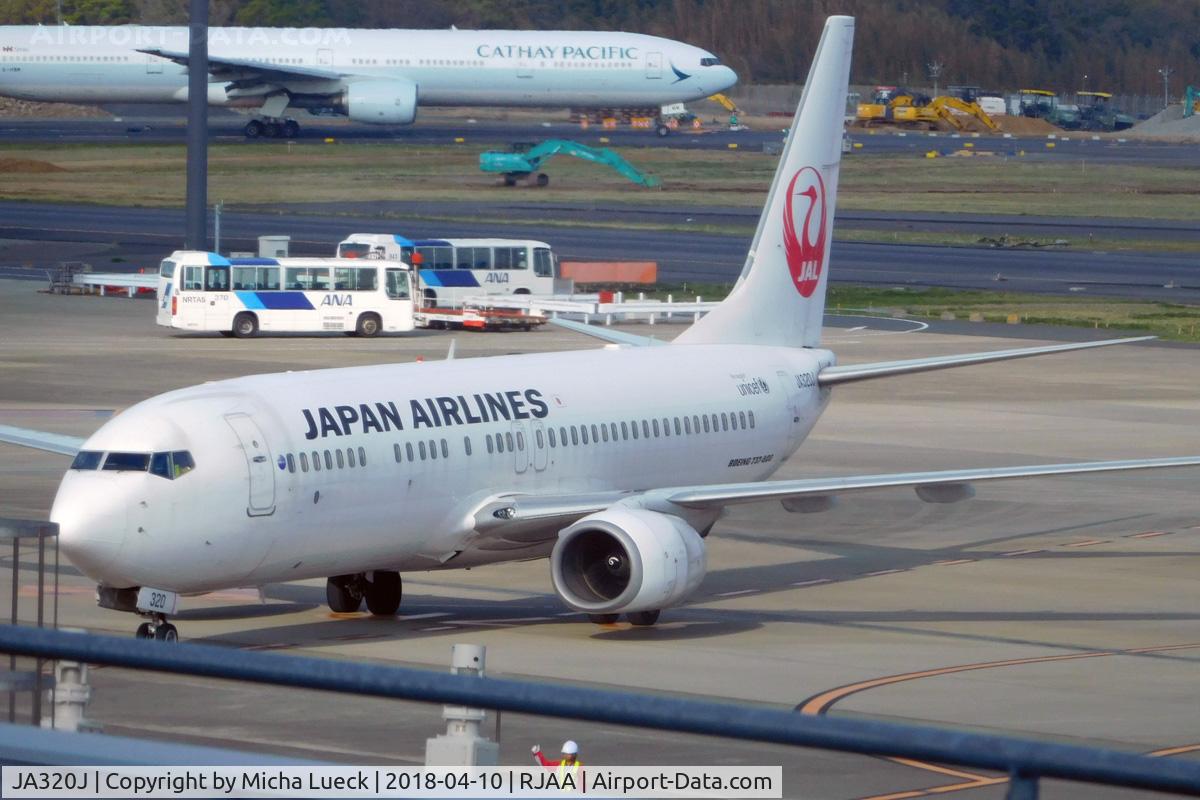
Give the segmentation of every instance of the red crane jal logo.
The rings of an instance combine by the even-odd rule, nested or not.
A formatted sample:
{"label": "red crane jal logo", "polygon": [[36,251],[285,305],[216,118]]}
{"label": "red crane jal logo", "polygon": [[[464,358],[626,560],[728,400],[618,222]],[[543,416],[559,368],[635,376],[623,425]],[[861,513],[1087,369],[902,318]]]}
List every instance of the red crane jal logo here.
{"label": "red crane jal logo", "polygon": [[827,233],[826,195],[823,180],[819,172],[811,167],[802,167],[793,177],[788,187],[783,224],[784,249],[789,269],[795,286],[800,295],[807,298],[813,294],[822,272],[826,249]]}

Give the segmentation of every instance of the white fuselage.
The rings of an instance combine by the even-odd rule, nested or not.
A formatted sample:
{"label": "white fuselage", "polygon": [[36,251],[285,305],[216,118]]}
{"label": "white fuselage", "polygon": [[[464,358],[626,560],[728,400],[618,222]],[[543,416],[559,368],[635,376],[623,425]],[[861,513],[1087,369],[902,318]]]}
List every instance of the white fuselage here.
{"label": "white fuselage", "polygon": [[[267,94],[285,90],[299,106],[299,97],[332,97],[355,81],[404,81],[416,84],[419,105],[567,106],[603,108],[627,106],[647,107],[698,99],[723,90],[736,83],[736,75],[712,57],[700,48],[658,37],[621,32],[544,32],[522,31],[212,28],[209,39],[210,56],[300,72],[320,73],[310,77],[269,77],[249,91],[232,90],[234,77],[211,78],[209,103],[257,108]],[[166,58],[139,52],[148,48],[186,54],[189,46],[186,27],[111,26],[1,26],[0,31],[0,95],[45,101],[167,103],[187,101],[187,69]]]}
{"label": "white fuselage", "polygon": [[[761,480],[772,474],[806,437],[825,406],[829,393],[816,388],[816,374],[834,360],[827,350],[715,345],[621,348],[252,376],[174,391],[135,405],[101,428],[83,446],[84,451],[129,452],[190,451],[196,468],[173,480],[146,472],[68,470],[52,508],[64,552],[93,579],[114,587],[146,585],[185,593],[382,569],[418,570],[456,567],[545,556],[553,544],[553,531],[501,546],[473,548],[475,511],[500,496],[577,493]],[[311,459],[326,460],[328,450],[335,468],[312,469]],[[498,434],[505,439],[503,453],[488,445]]]}

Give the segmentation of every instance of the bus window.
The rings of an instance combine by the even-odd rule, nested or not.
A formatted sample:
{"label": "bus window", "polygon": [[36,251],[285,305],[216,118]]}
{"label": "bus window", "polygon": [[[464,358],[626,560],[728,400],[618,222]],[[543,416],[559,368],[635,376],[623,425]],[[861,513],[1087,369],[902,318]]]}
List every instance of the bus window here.
{"label": "bus window", "polygon": [[232,288],[235,290],[253,290],[257,288],[258,267],[238,267],[236,266],[232,268]]}
{"label": "bus window", "polygon": [[423,260],[421,266],[428,269],[454,269],[454,251],[452,247],[433,246],[417,247],[416,252],[421,255]]}
{"label": "bus window", "polygon": [[328,268],[313,268],[309,270],[311,285],[311,289],[319,291],[328,291],[330,288],[330,272]]}
{"label": "bus window", "polygon": [[256,288],[260,290],[277,290],[280,288],[279,281],[279,267],[259,267],[258,270]]}
{"label": "bus window", "polygon": [[371,250],[371,244],[352,242],[350,243],[343,243],[339,245],[338,253],[338,257],[345,258],[367,258]]}
{"label": "bus window", "polygon": [[349,268],[339,267],[334,269],[334,289],[338,291],[355,291],[359,290],[372,291],[377,288],[377,270],[373,268]]}
{"label": "bus window", "polygon": [[474,254],[473,259],[474,269],[479,270],[488,270],[492,269],[492,249],[488,247],[476,247],[472,249]]}
{"label": "bus window", "polygon": [[553,264],[551,250],[544,248],[536,248],[534,251],[534,270],[536,276],[543,277],[553,277]]}
{"label": "bus window", "polygon": [[378,289],[377,281],[378,271],[374,268],[361,268],[357,270],[357,282],[356,289],[362,291],[374,291]]}
{"label": "bus window", "polygon": [[309,288],[309,277],[307,268],[295,268],[289,267],[285,271],[286,288],[290,290],[303,290]]}
{"label": "bus window", "polygon": [[183,290],[194,290],[198,291],[203,289],[203,266],[184,266]]}
{"label": "bus window", "polygon": [[473,269],[473,260],[474,248],[468,247],[459,247],[455,249],[455,269]]}
{"label": "bus window", "polygon": [[387,284],[386,288],[388,296],[392,299],[397,299],[406,300],[410,298],[410,293],[409,276],[406,270],[399,269],[388,269],[386,277]]}
{"label": "bus window", "polygon": [[522,248],[512,248],[511,259],[511,269],[518,270],[528,269],[528,248],[520,247]]}
{"label": "bus window", "polygon": [[228,291],[230,286],[229,277],[229,267],[223,266],[213,266],[209,265],[205,272],[205,289],[208,291]]}
{"label": "bus window", "polygon": [[503,247],[494,248],[494,257],[493,261],[495,270],[507,270],[511,268],[512,259],[511,254],[513,248]]}
{"label": "bus window", "polygon": [[173,279],[176,265],[175,261],[165,260],[161,262],[160,269],[160,277],[169,279]]}

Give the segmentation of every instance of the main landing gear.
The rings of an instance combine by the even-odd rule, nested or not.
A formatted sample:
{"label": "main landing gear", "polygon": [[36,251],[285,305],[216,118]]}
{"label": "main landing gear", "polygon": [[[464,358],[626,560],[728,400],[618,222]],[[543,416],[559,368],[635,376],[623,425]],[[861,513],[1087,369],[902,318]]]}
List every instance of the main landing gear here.
{"label": "main landing gear", "polygon": [[151,614],[150,620],[140,624],[135,635],[137,639],[152,639],[165,642],[178,642],[178,632],[176,627],[168,622],[166,616],[162,614]]}
{"label": "main landing gear", "polygon": [[[650,610],[648,611],[630,612],[626,614],[626,619],[634,626],[642,627],[655,625],[660,617],[661,610]],[[617,613],[608,613],[606,614],[588,614],[589,619],[592,623],[600,625],[610,625],[616,623],[621,615]]]}
{"label": "main landing gear", "polygon": [[279,119],[268,118],[264,119],[255,119],[248,122],[244,128],[244,134],[248,139],[267,138],[281,138],[292,139],[298,137],[300,130],[300,125],[293,119]]}
{"label": "main landing gear", "polygon": [[396,614],[401,603],[402,593],[402,582],[399,573],[394,571],[373,571],[373,572],[336,576],[327,579],[326,595],[328,604],[331,610],[337,613],[350,613],[357,612],[365,600],[368,611],[375,616],[392,616]]}

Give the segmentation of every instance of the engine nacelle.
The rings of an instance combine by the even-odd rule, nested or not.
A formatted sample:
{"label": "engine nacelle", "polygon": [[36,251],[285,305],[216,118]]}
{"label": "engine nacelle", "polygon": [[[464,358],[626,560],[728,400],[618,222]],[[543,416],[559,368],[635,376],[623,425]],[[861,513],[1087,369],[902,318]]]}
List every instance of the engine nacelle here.
{"label": "engine nacelle", "polygon": [[706,551],[701,537],[688,523],[677,517],[643,509],[615,507],[587,516],[562,531],[551,555],[552,580],[558,594],[572,609],[593,614],[645,611],[663,609],[683,601],[698,587],[706,572]]}
{"label": "engine nacelle", "polygon": [[363,123],[408,125],[414,122],[417,109],[417,86],[410,81],[378,80],[351,82],[342,96],[341,109],[352,121]]}

